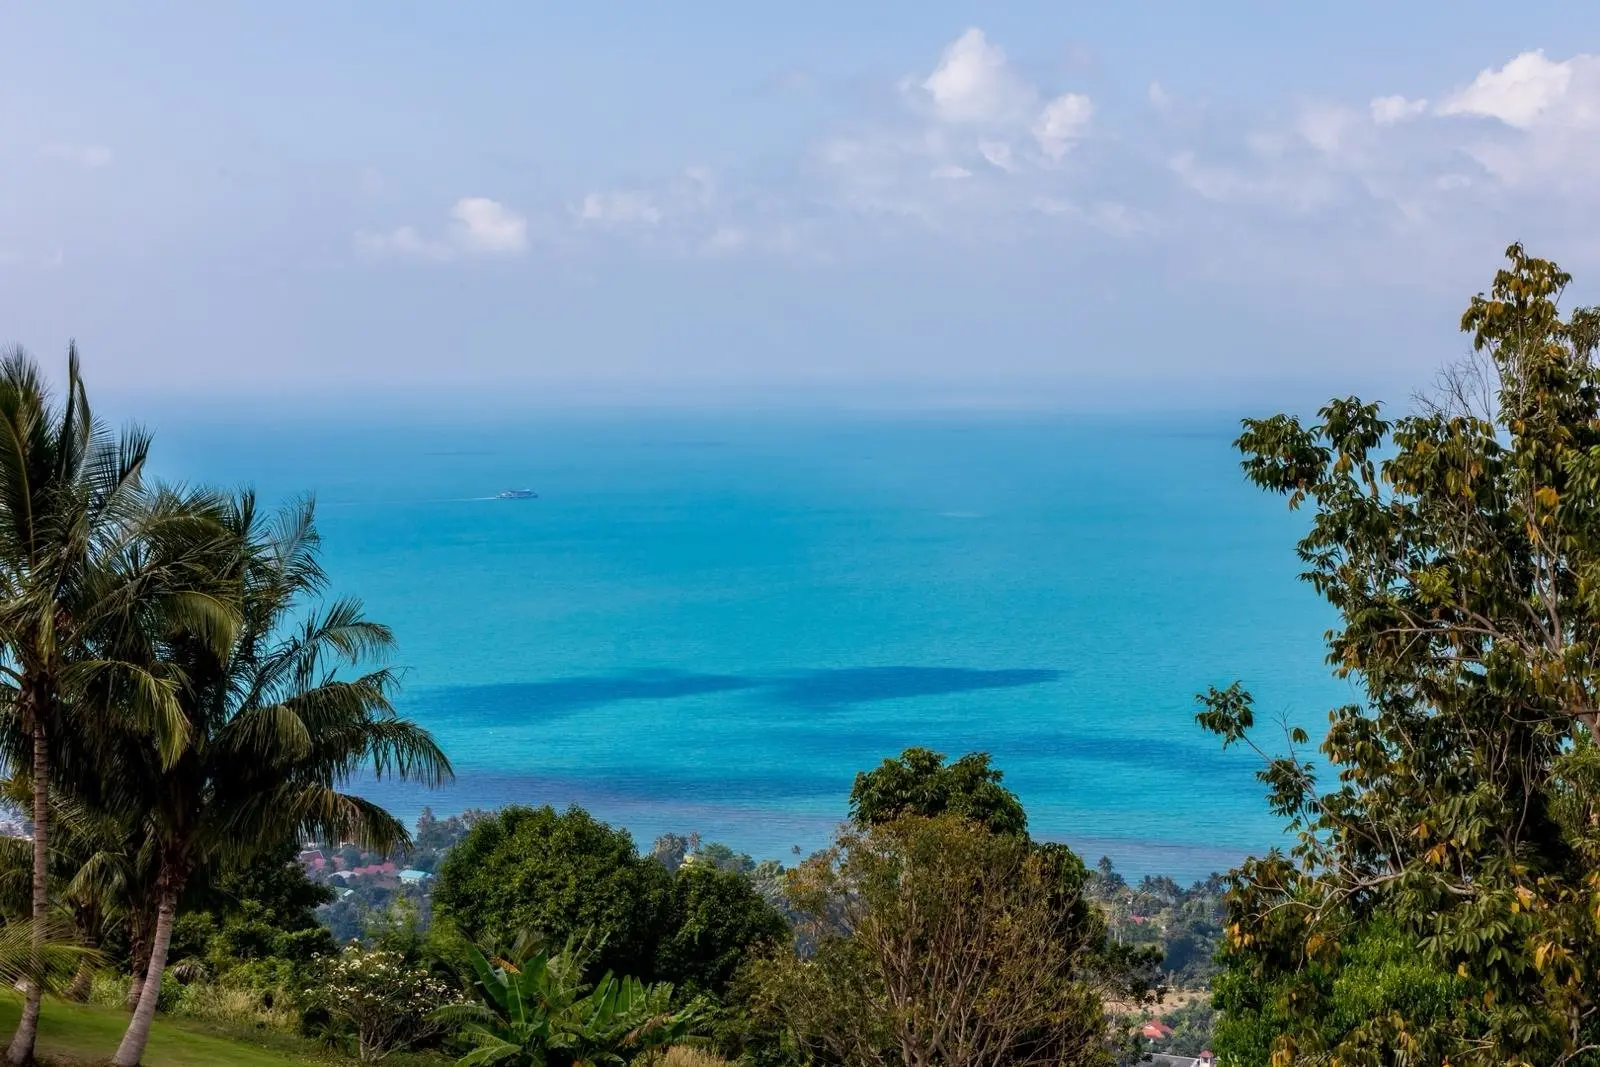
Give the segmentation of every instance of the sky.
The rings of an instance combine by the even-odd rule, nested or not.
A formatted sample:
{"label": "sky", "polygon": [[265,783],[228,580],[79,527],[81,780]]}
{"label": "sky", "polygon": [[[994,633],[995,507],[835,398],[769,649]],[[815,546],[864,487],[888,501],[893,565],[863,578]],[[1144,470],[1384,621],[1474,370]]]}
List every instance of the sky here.
{"label": "sky", "polygon": [[76,337],[92,385],[125,395],[480,404],[782,402],[1128,405],[1218,403],[1350,391],[1407,393],[1465,350],[1456,320],[1515,240],[1575,273],[1573,301],[1600,303],[1600,4],[1349,0],[1340,4],[886,0],[779,5],[724,2],[213,4],[9,4],[0,9],[0,336],[54,362]]}

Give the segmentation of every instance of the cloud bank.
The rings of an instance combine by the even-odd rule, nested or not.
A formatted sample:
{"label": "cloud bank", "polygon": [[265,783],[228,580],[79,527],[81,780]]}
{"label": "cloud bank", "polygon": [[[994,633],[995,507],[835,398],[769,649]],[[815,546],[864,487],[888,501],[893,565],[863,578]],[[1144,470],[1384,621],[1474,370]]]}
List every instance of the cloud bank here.
{"label": "cloud bank", "polygon": [[[643,256],[690,258],[760,256],[816,264],[874,255],[901,243],[934,241],[969,246],[1035,241],[1161,242],[1169,261],[1201,273],[1265,266],[1286,276],[1332,277],[1340,273],[1391,280],[1498,242],[1562,232],[1600,206],[1600,57],[1527,51],[1443,85],[1381,87],[1354,99],[1291,98],[1248,112],[1222,110],[1164,80],[1127,99],[1066,79],[1031,78],[982,28],[970,27],[951,39],[925,66],[884,84],[873,106],[840,113],[811,140],[791,145],[787,159],[684,166],[671,174],[618,186],[599,181],[562,203],[536,205],[532,214],[552,256],[579,257],[621,247]],[[445,227],[431,231],[411,223],[357,235],[357,249],[368,256],[448,264],[528,252],[530,219],[493,199],[467,196],[452,206]],[[770,107],[786,107],[784,95],[772,94]]]}

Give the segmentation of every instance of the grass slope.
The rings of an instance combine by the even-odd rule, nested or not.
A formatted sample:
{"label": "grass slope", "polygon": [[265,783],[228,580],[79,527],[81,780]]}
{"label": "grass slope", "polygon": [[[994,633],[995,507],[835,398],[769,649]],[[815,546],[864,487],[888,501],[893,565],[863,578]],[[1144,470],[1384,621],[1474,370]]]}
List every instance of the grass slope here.
{"label": "grass slope", "polygon": [[[317,1067],[350,1062],[320,1054],[319,1050],[290,1051],[221,1036],[187,1023],[157,1017],[143,1062],[148,1067]],[[107,1063],[121,1040],[128,1016],[117,1009],[47,1000],[42,1011],[38,1052],[43,1063],[61,1067]],[[8,1040],[18,1021],[21,1003],[15,996],[0,996],[0,1044]],[[390,1062],[397,1064],[449,1063],[442,1059],[395,1056]],[[284,1045],[292,1044],[291,1039],[279,1038]]]}

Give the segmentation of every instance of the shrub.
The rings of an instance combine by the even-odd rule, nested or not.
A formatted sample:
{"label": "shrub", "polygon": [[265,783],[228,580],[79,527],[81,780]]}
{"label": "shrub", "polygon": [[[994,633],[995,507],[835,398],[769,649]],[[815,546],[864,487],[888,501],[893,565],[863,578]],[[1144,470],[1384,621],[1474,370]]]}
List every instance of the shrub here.
{"label": "shrub", "polygon": [[473,1050],[459,1062],[464,1065],[497,1064],[506,1067],[591,1067],[598,1064],[624,1064],[685,1040],[699,1023],[706,1006],[699,998],[673,1011],[673,987],[666,983],[648,986],[635,977],[616,978],[608,971],[592,986],[583,980],[592,954],[570,939],[563,952],[553,954],[537,949],[537,939],[523,934],[508,955],[490,957],[475,948],[470,950],[476,989],[483,1003],[453,1006],[440,1014],[464,1023],[458,1037]]}
{"label": "shrub", "polygon": [[353,1041],[360,1062],[376,1062],[394,1050],[417,1046],[441,1035],[447,1024],[436,1014],[441,1007],[461,1001],[460,993],[451,984],[408,963],[402,953],[381,949],[369,949],[352,945],[326,963],[320,981],[305,992],[308,1004],[328,1016],[335,1033]]}
{"label": "shrub", "polygon": [[128,975],[112,971],[99,971],[92,977],[88,1002],[96,1006],[121,1008],[125,1006],[131,980]]}

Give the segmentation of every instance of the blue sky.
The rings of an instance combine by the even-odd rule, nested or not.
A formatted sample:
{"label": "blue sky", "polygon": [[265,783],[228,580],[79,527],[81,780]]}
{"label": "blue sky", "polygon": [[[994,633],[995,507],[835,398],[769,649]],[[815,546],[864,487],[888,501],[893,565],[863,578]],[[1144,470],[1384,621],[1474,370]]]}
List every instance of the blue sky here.
{"label": "blue sky", "polygon": [[829,398],[862,403],[1228,403],[1350,389],[1407,393],[1463,349],[1453,322],[1515,238],[1575,271],[1578,299],[1600,300],[1600,5],[1478,3],[1005,3],[591,3],[7,5],[0,16],[8,70],[0,91],[0,335],[51,359],[76,335],[95,383],[110,391],[571,401]]}

